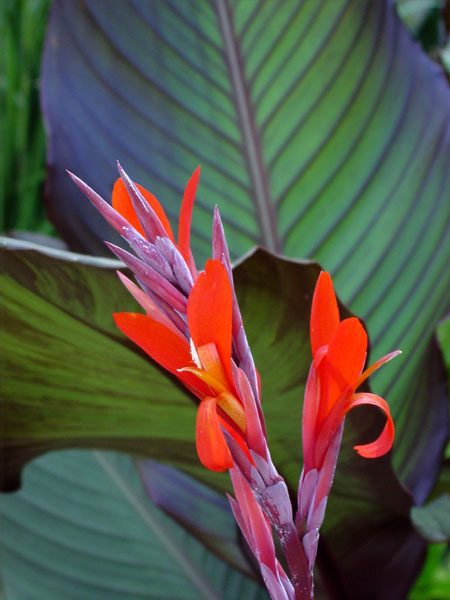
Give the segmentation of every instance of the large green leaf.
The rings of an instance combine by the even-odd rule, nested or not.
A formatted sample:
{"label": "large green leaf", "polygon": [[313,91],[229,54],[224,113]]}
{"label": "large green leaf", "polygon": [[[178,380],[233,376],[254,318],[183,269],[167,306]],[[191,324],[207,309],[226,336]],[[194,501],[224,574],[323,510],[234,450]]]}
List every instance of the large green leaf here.
{"label": "large green leaf", "polygon": [[255,600],[268,599],[267,593],[256,583],[218,559],[150,502],[141,485],[132,461],[128,457],[109,453],[81,451],[67,451],[43,456],[25,469],[23,490],[13,495],[0,497],[0,515],[2,527],[2,574],[7,600],[21,600],[28,598],[35,600],[119,600],[175,598],[179,600],[220,600],[240,598]]}
{"label": "large green leaf", "polygon": [[[11,474],[15,474],[21,462],[49,448],[83,445],[129,450],[171,462],[221,489],[229,486],[227,474],[212,474],[200,466],[194,450],[195,403],[190,397],[114,330],[110,312],[133,307],[109,263],[116,262],[78,256],[46,249],[47,255],[28,249],[2,251],[2,279],[4,319],[8,348],[4,363],[10,371],[5,387],[6,457]],[[324,587],[333,589],[335,598],[357,600],[362,597],[395,600],[403,595],[417,572],[425,546],[415,533],[409,519],[411,500],[392,471],[389,456],[376,460],[362,459],[352,449],[354,444],[374,440],[383,426],[383,417],[373,407],[359,409],[347,419],[339,463],[317,562]],[[262,378],[263,403],[272,455],[294,496],[301,468],[301,414],[302,398],[310,361],[308,321],[312,294],[320,267],[315,263],[289,261],[259,250],[235,268],[235,281],[252,349]],[[414,421],[410,425],[416,432],[422,423]],[[371,563],[370,576],[361,566]],[[341,306],[343,316],[349,313]]]}
{"label": "large green leaf", "polygon": [[[10,489],[18,485],[17,475],[23,463],[46,450],[73,446],[114,448],[167,460],[178,466],[193,465],[198,477],[205,473],[198,461],[193,443],[195,424],[194,401],[178,384],[170,378],[118,332],[112,319],[113,311],[136,310],[138,306],[119,282],[114,269],[121,264],[112,260],[89,258],[47,249],[45,254],[32,250],[13,251],[2,248],[0,267],[2,274],[2,314],[4,351],[1,362],[5,375],[2,385],[4,404],[4,478],[2,485]],[[8,241],[8,246],[28,246],[23,242]]]}
{"label": "large green leaf", "polygon": [[[398,19],[389,0],[219,1],[187,0],[183,2],[56,0],[52,10],[43,65],[43,100],[49,136],[48,205],[54,221],[75,248],[103,252],[101,240],[112,237],[109,229],[64,174],[68,167],[108,198],[115,177],[114,162],[120,158],[132,177],[151,188],[162,201],[172,219],[178,211],[184,181],[199,162],[203,168],[192,238],[194,252],[200,261],[209,255],[210,214],[215,203],[219,203],[234,258],[257,242],[294,257],[315,257],[333,276],[342,299],[367,320],[376,357],[395,348],[402,348],[404,357],[375,376],[375,391],[394,399],[394,413],[402,443],[396,446],[394,458],[397,473],[422,503],[432,487],[445,440],[446,402],[439,387],[430,335],[450,298],[450,245],[448,203],[450,188],[450,93],[443,73],[425,56]],[[423,427],[417,431],[407,425],[412,406]]]}

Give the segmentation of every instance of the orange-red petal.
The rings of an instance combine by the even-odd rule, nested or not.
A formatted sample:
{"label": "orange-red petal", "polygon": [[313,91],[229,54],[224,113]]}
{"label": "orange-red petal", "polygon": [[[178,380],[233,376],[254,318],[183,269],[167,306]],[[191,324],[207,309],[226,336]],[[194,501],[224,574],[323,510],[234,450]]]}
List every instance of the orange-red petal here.
{"label": "orange-red petal", "polygon": [[339,323],[339,311],[331,277],[327,272],[322,271],[317,281],[313,297],[311,312],[310,331],[312,354],[314,355],[321,346],[328,345]]}
{"label": "orange-red petal", "polygon": [[204,272],[199,275],[189,296],[187,308],[187,315],[190,334],[196,348],[214,343],[231,387],[232,386],[231,365],[232,308],[232,291],[230,282],[225,268],[220,261],[209,259],[206,264]]}
{"label": "orange-red petal", "polygon": [[198,409],[196,425],[196,446],[198,455],[200,460],[204,466],[213,471],[223,471],[232,467],[233,463],[231,455],[222,432],[219,418],[217,412],[216,399],[211,397],[206,397],[201,402]]}
{"label": "orange-red petal", "polygon": [[193,364],[190,352],[190,346],[185,338],[175,333],[164,325],[147,315],[135,313],[114,313],[114,319],[117,327],[129,338],[140,347],[154,360],[164,368],[178,377],[197,395],[202,396],[208,393],[208,387],[190,372],[179,372],[179,369]]}
{"label": "orange-red petal", "polygon": [[185,260],[189,267],[190,263],[190,235],[192,211],[200,174],[200,167],[197,167],[188,182],[185,189],[180,213],[178,237],[178,247]]}
{"label": "orange-red petal", "polygon": [[[145,237],[143,230],[135,211],[131,200],[121,178],[118,178],[114,185],[112,197],[112,207],[118,212],[140,233]],[[156,197],[141,186],[136,184],[139,190],[150,205],[160,220],[170,239],[175,242],[171,226],[163,209]]]}
{"label": "orange-red petal", "polygon": [[367,335],[360,321],[356,318],[349,318],[341,322],[336,329],[330,342],[326,358],[323,362],[324,367],[327,371],[328,376],[327,385],[327,394],[329,398],[334,397],[336,400],[348,386],[353,388],[363,368],[366,359],[367,345]]}
{"label": "orange-red petal", "polygon": [[386,425],[378,438],[374,442],[363,445],[354,446],[354,449],[362,456],[366,458],[376,458],[384,455],[390,450],[393,444],[395,432],[394,424],[391,416],[389,407],[386,401],[382,398],[374,394],[368,393],[358,393],[353,395],[346,409],[345,413],[357,406],[364,405],[373,405],[378,407],[384,412],[387,419]]}

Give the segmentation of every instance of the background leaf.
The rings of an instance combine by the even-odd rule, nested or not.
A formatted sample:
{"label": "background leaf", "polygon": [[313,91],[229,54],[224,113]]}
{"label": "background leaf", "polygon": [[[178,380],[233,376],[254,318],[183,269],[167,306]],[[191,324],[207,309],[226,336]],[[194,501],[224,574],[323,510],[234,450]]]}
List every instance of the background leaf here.
{"label": "background leaf", "polygon": [[11,230],[31,230],[55,234],[54,229],[46,218],[43,200],[43,189],[45,177],[45,160],[46,142],[39,102],[39,75],[42,47],[45,34],[45,26],[50,5],[50,0],[5,0],[0,3],[0,111],[2,115],[0,126],[0,142],[2,150],[0,158],[0,231]]}
{"label": "background leaf", "polygon": [[444,494],[423,507],[412,507],[412,520],[420,534],[426,539],[432,542],[448,542],[450,539],[450,495]]}
{"label": "background leaf", "polygon": [[130,458],[110,453],[79,451],[66,451],[39,458],[26,468],[23,489],[14,495],[0,497],[0,512],[2,524],[2,571],[5,590],[8,600],[31,598],[35,600],[76,600],[162,598],[222,600],[240,598],[259,600],[268,599],[266,591],[243,575],[218,559],[151,503],[146,495]]}
{"label": "background leaf", "polygon": [[[234,258],[257,242],[295,257],[314,257],[333,274],[340,297],[367,320],[375,357],[400,347],[405,354],[374,378],[374,390],[393,401],[399,441],[394,450],[394,467],[420,504],[431,491],[447,435],[448,410],[436,370],[431,334],[449,302],[450,239],[448,221],[450,130],[450,95],[446,78],[413,41],[397,17],[391,1],[244,2],[191,0],[184,3],[124,1],[108,5],[96,2],[56,0],[52,11],[43,66],[43,103],[49,135],[48,206],[54,222],[76,249],[104,252],[100,239],[111,238],[110,230],[64,174],[68,167],[108,198],[115,178],[114,165],[118,157],[134,179],[149,187],[162,200],[172,219],[178,211],[184,182],[199,162],[203,168],[192,238],[194,252],[200,263],[209,253],[210,214],[215,203],[219,203]],[[412,436],[408,424],[411,405],[424,426]]]}
{"label": "background leaf", "polygon": [[[139,353],[114,328],[110,312],[130,306],[110,265],[111,261],[62,253],[68,260],[56,259],[56,250],[44,249],[52,257],[35,251],[3,249],[4,319],[9,350],[5,367],[17,370],[17,376],[8,378],[5,397],[6,455],[14,474],[20,461],[49,448],[82,445],[123,449],[170,461],[218,488],[230,488],[227,474],[214,474],[201,467],[194,450],[195,405],[192,399]],[[379,411],[366,406],[351,414],[347,420],[337,472],[321,542],[318,563],[324,586],[331,597],[349,600],[379,598],[396,600],[406,593],[424,556],[424,542],[416,535],[408,517],[412,500],[396,479],[388,456],[370,461],[357,456],[352,446],[374,440],[385,423]],[[249,338],[262,379],[263,403],[272,455],[295,497],[301,466],[301,411],[303,392],[311,359],[308,339],[310,304],[320,266],[311,262],[287,261],[260,249],[235,268],[235,283]],[[175,516],[195,535],[203,537],[179,511]],[[423,424],[413,420],[409,426],[417,431]],[[371,563],[369,575],[361,566]],[[342,317],[350,314],[342,306]]]}
{"label": "background leaf", "polygon": [[448,600],[449,596],[450,582],[450,555],[447,544],[434,544],[429,546],[425,567],[422,572],[408,598],[408,600]]}
{"label": "background leaf", "polygon": [[[191,397],[118,332],[112,319],[112,311],[136,310],[137,305],[118,280],[114,268],[121,265],[117,261],[87,258],[46,249],[47,255],[31,250],[12,251],[2,248],[1,253],[3,343],[8,350],[2,357],[2,367],[8,375],[1,384],[4,403],[4,485],[7,489],[16,488],[21,465],[36,455],[51,449],[77,446],[113,448],[131,452],[139,452],[179,464],[194,464],[198,475],[205,473],[196,456],[193,438],[195,427],[195,405]],[[15,241],[14,246],[27,245]]]}
{"label": "background leaf", "polygon": [[[150,460],[137,460],[136,464],[146,492],[156,506],[163,510],[177,521],[217,555],[236,568],[253,577],[259,570],[256,560],[242,537],[238,532],[235,520],[228,501],[225,495],[216,491],[169,465]],[[249,562],[254,564],[254,569],[250,567]]]}

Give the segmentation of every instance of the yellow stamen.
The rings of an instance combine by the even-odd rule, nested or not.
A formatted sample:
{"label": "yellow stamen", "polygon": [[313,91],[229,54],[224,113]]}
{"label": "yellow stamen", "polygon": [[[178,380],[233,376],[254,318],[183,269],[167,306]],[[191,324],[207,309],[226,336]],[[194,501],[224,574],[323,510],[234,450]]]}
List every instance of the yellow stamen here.
{"label": "yellow stamen", "polygon": [[201,369],[194,367],[186,367],[177,370],[180,372],[188,372],[192,373],[209,386],[214,394],[214,395],[218,395],[227,390],[226,386],[221,382],[216,379],[213,375]]}
{"label": "yellow stamen", "polygon": [[242,431],[244,434],[246,431],[246,420],[244,408],[240,401],[232,394],[228,390],[219,395],[216,399],[217,403],[220,407],[233,421]]}
{"label": "yellow stamen", "polygon": [[215,343],[209,343],[199,347],[197,350],[198,357],[200,361],[202,368],[212,376],[226,388],[229,388],[223,366],[218,353]]}

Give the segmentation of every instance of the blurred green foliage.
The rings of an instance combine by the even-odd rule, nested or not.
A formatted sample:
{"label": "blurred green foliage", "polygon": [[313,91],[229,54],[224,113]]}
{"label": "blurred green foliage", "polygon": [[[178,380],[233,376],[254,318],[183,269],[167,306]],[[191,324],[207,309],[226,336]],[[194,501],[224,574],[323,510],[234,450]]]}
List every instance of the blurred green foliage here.
{"label": "blurred green foliage", "polygon": [[45,174],[45,136],[39,104],[39,77],[41,57],[50,0],[1,0],[0,5],[0,113],[2,117],[0,123],[0,230],[30,230],[50,234],[54,229],[46,219],[42,197]]}
{"label": "blurred green foliage", "polygon": [[434,544],[429,547],[426,563],[423,570],[409,596],[409,600],[450,600],[450,553],[447,544]]}

